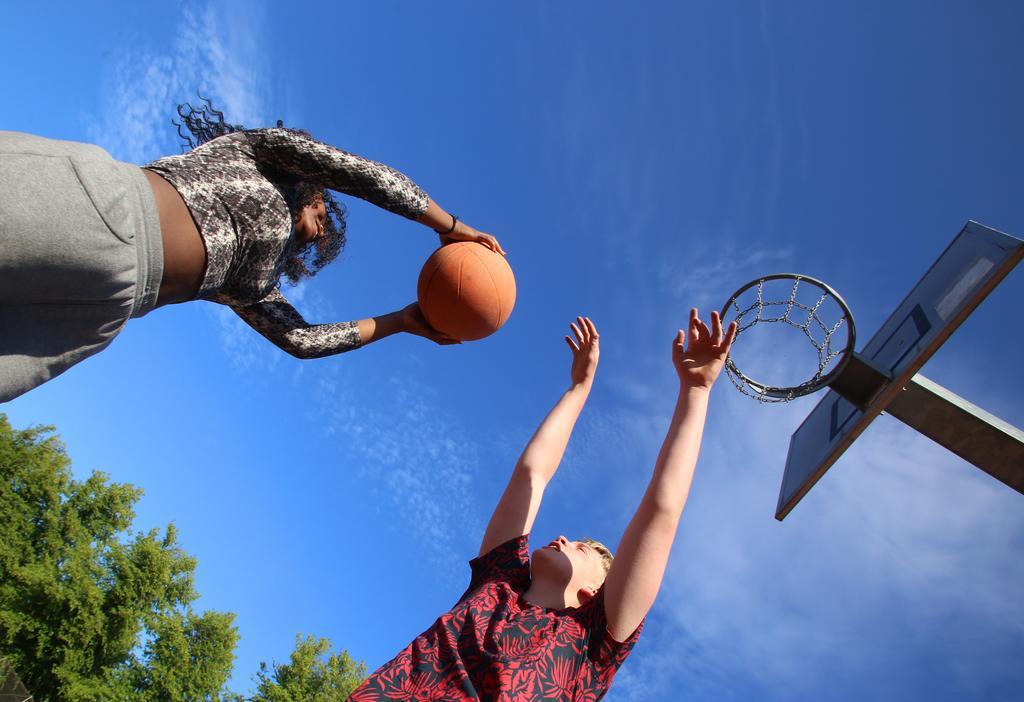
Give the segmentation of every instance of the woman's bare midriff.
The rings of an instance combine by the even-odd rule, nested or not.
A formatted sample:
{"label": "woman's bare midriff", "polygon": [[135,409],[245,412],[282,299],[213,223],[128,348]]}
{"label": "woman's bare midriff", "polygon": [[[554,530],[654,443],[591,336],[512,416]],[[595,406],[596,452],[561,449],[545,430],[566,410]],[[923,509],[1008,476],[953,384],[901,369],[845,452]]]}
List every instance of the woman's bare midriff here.
{"label": "woman's bare midriff", "polygon": [[206,266],[206,250],[195,223],[183,199],[173,186],[157,174],[146,169],[142,169],[148,180],[154,194],[159,216],[163,246],[163,260],[164,268],[156,306],[187,301],[193,299],[201,286]]}

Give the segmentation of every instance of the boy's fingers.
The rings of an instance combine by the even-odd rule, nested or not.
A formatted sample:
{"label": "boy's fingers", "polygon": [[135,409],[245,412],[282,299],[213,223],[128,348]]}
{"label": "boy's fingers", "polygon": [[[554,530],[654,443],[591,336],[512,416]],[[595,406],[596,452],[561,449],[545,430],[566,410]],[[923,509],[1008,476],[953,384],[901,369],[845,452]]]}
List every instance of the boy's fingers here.
{"label": "boy's fingers", "polygon": [[710,332],[706,324],[699,318],[699,311],[695,317],[695,320],[698,332],[699,341],[706,342],[710,340]]}
{"label": "boy's fingers", "polygon": [[723,333],[721,318],[717,311],[712,311],[711,315],[712,327],[712,332],[711,341],[713,345],[717,346],[722,343]]}
{"label": "boy's fingers", "polygon": [[585,321],[590,331],[592,338],[596,339],[599,338],[599,334],[594,324],[588,316]]}
{"label": "boy's fingers", "polygon": [[710,342],[711,338],[711,333],[707,326],[703,321],[698,319],[697,322],[700,334],[700,339],[705,342]]}
{"label": "boy's fingers", "polygon": [[571,350],[575,353],[579,351],[579,348],[573,340],[568,336],[564,336],[565,340],[569,346]]}
{"label": "boy's fingers", "polygon": [[734,321],[730,323],[725,335],[722,345],[722,352],[727,356],[738,331],[738,323]]}
{"label": "boy's fingers", "polygon": [[583,333],[574,321],[574,323],[569,324],[575,336],[578,343],[583,345],[584,341]]}
{"label": "boy's fingers", "polygon": [[577,316],[577,325],[579,328],[582,335],[582,340],[584,344],[589,343],[589,329],[585,323],[583,316]]}
{"label": "boy's fingers", "polygon": [[696,308],[691,308],[688,330],[688,340],[690,345],[697,343],[699,340],[699,331],[698,326],[699,322],[697,310]]}
{"label": "boy's fingers", "polygon": [[675,355],[675,350],[677,346],[680,353],[685,353],[686,337],[686,333],[683,329],[679,329],[673,340],[673,355]]}

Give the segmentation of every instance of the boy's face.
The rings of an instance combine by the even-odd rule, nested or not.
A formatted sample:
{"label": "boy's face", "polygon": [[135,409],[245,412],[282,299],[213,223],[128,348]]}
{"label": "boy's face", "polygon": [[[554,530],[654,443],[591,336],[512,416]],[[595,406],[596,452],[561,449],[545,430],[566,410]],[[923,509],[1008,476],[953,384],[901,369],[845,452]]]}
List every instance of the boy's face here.
{"label": "boy's face", "polygon": [[549,578],[560,584],[563,583],[568,591],[574,593],[584,593],[579,598],[581,602],[596,592],[604,581],[606,575],[600,554],[587,543],[576,541],[569,541],[565,536],[560,536],[547,545],[534,551],[531,560],[531,574],[534,579]]}

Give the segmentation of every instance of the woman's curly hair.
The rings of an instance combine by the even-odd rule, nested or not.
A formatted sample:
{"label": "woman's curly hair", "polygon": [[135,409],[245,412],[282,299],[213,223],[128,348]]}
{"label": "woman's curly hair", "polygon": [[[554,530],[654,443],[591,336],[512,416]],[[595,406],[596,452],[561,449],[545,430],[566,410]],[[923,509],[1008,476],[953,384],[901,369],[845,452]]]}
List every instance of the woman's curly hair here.
{"label": "woman's curly hair", "polygon": [[[324,223],[324,233],[299,249],[290,252],[284,262],[282,272],[292,284],[314,274],[337,257],[346,243],[346,207],[318,183],[297,180],[286,174],[275,174],[273,180],[285,199],[293,222],[305,206],[313,205],[322,199],[328,215]],[[247,129],[243,126],[226,122],[223,112],[214,108],[210,99],[199,97],[206,104],[197,108],[188,103],[179,104],[176,110],[182,122],[173,122],[182,141],[182,150],[193,149],[215,138]],[[305,130],[286,128],[292,132],[312,138],[311,134]],[[282,121],[278,120],[277,128],[285,128]]]}

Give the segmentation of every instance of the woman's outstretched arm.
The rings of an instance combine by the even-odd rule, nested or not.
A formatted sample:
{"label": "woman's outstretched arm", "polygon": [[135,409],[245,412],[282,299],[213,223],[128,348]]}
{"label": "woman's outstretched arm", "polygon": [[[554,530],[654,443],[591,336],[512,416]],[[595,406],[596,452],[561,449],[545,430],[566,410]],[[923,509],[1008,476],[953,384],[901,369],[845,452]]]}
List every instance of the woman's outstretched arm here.
{"label": "woman's outstretched arm", "polygon": [[326,324],[309,324],[276,288],[262,300],[252,305],[232,305],[232,309],[248,324],[278,347],[297,358],[308,359],[320,358],[350,351],[399,332],[412,333],[432,340],[440,344],[450,344],[458,342],[437,332],[427,325],[416,303],[394,312],[361,320]]}
{"label": "woman's outstretched arm", "polygon": [[713,311],[711,330],[699,319],[697,309],[692,309],[687,334],[680,330],[673,344],[672,357],[680,382],[679,392],[673,417],[645,495],[626,530],[605,583],[605,606],[610,634],[618,641],[625,641],[640,624],[652,605],[659,590],[682,512],[688,497],[699,452],[711,389],[723,366],[736,331],[734,322],[724,334],[718,313]]}
{"label": "woman's outstretched arm", "polygon": [[389,211],[421,223],[442,234],[442,243],[453,241],[476,241],[500,253],[504,253],[494,237],[479,231],[459,221],[452,231],[453,217],[433,201],[424,190],[403,173],[387,165],[342,150],[302,134],[282,128],[271,128],[245,131],[246,137],[256,161],[293,177],[318,183],[329,189],[357,197]]}
{"label": "woman's outstretched arm", "polygon": [[496,238],[489,234],[479,231],[463,222],[447,212],[431,199],[429,197],[427,211],[416,220],[437,232],[442,245],[459,241],[474,241],[481,244],[502,255],[506,253]]}

